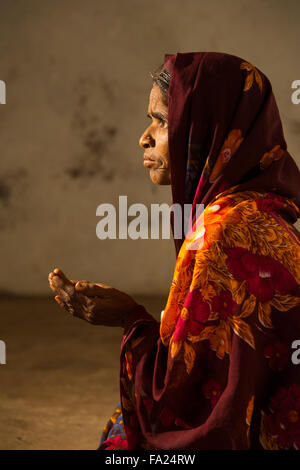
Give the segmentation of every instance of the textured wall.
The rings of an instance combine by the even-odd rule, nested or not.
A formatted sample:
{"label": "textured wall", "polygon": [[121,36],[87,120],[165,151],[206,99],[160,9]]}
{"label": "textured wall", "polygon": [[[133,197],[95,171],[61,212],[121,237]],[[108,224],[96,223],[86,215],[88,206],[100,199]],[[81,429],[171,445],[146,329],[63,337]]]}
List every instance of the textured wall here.
{"label": "textured wall", "polygon": [[0,171],[0,253],[2,268],[0,274],[0,290],[21,294],[48,294],[47,273],[58,265],[72,278],[104,282],[129,292],[168,293],[175,261],[173,240],[124,240],[100,241],[96,236],[96,207],[103,202],[118,202],[118,195],[128,195],[128,203],[171,202],[170,187],[158,187],[152,184],[142,162],[142,151],[138,146],[138,139],[148,121],[145,117],[151,83],[149,72],[162,62],[165,53],[211,50],[236,54],[253,63],[267,74],[272,82],[282,118],[289,149],[299,163],[300,106],[291,104],[291,82],[300,78],[300,64],[298,59],[300,2],[296,1],[245,1],[153,0],[149,2],[141,0],[82,1],[58,0],[0,0],[0,78],[7,84],[7,105],[0,105],[1,166]]}

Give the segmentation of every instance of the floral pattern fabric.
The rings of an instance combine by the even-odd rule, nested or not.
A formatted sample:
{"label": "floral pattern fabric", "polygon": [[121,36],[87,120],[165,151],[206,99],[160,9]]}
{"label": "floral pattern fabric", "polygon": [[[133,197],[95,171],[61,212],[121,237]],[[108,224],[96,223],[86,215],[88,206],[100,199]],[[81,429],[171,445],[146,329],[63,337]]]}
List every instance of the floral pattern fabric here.
{"label": "floral pattern fabric", "polygon": [[128,445],[123,425],[123,420],[120,403],[118,403],[111,417],[106,425],[103,430],[100,441],[99,445],[98,450],[127,450]]}
{"label": "floral pattern fabric", "polygon": [[284,218],[284,213],[294,206],[293,202],[269,193],[249,191],[231,194],[224,193],[206,207],[196,224],[196,229],[183,243],[175,267],[169,295],[160,324],[139,305],[131,314],[122,340],[120,381],[122,414],[128,449],[298,449],[300,444],[300,411],[299,406],[300,372],[291,360],[291,344],[300,334],[300,297],[299,292],[300,270],[300,244],[298,231]]}

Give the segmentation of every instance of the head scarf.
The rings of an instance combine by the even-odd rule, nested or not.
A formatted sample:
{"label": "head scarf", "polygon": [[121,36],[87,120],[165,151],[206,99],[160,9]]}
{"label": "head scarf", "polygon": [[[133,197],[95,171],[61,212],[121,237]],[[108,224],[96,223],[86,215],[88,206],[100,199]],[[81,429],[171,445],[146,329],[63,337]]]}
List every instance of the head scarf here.
{"label": "head scarf", "polygon": [[[171,75],[168,98],[168,132],[173,204],[180,204],[183,210],[184,204],[192,204],[192,214],[195,214],[196,204],[204,204],[204,208],[221,193],[228,193],[247,190],[274,192],[293,201],[300,209],[300,174],[297,165],[287,150],[280,117],[270,81],[260,70],[250,63],[238,57],[224,53],[206,52],[166,54],[164,65]],[[290,205],[285,215],[293,224],[298,219],[298,212]],[[177,256],[184,239],[184,234],[181,239],[174,238]],[[171,224],[174,235],[174,218],[171,212]]]}

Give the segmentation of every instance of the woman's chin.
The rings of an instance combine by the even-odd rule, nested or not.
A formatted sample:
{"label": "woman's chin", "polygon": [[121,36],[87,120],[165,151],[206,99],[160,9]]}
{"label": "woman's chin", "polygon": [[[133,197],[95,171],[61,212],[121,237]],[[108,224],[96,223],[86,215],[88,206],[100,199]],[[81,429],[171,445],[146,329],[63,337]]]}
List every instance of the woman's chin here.
{"label": "woman's chin", "polygon": [[170,185],[171,183],[169,175],[166,171],[158,171],[154,169],[150,169],[150,178],[153,183],[159,185]]}

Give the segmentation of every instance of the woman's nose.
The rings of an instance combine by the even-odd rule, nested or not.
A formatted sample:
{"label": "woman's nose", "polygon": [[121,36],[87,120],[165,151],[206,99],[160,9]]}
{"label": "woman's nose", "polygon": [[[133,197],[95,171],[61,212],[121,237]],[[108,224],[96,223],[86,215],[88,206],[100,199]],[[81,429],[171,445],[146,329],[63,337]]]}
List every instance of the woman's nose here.
{"label": "woman's nose", "polygon": [[145,148],[149,148],[150,146],[151,144],[152,146],[154,141],[149,133],[144,132],[141,137],[139,141],[139,143],[140,147]]}

